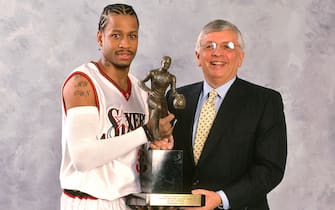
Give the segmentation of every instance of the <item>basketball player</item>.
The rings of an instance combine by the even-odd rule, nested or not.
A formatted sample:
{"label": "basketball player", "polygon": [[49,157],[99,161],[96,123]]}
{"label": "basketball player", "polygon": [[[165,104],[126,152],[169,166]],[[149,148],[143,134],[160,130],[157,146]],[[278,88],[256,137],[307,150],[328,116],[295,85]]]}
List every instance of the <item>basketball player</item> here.
{"label": "basketball player", "polygon": [[64,191],[61,197],[61,210],[68,210],[119,210],[129,209],[125,203],[125,197],[132,193],[140,192],[140,188],[138,172],[138,158],[140,146],[150,142],[152,148],[171,149],[173,145],[172,130],[170,122],[175,117],[171,114],[160,120],[159,126],[162,139],[155,141],[152,136],[152,123],[149,119],[149,113],[147,101],[148,94],[138,86],[138,80],[129,73],[130,65],[137,51],[139,22],[136,14],[131,6],[123,4],[113,4],[105,7],[101,15],[97,35],[97,40],[101,53],[101,57],[98,61],[84,64],[75,69],[65,80],[62,91],[63,96],[62,158],[60,173],[61,186]]}

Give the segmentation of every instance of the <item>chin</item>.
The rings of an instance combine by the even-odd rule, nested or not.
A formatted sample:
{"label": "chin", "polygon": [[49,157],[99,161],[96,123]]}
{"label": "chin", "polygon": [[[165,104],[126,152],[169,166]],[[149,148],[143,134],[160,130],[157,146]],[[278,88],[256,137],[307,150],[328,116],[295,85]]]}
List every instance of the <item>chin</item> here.
{"label": "chin", "polygon": [[130,66],[130,64],[114,64],[114,66],[120,69],[128,69]]}

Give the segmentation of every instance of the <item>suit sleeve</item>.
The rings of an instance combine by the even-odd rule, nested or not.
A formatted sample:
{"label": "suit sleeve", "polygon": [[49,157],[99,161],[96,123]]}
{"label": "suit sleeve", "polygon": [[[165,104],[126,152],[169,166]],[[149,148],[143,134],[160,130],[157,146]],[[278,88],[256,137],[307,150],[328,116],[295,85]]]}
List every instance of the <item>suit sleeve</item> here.
{"label": "suit sleeve", "polygon": [[247,172],[233,183],[223,189],[229,200],[230,205],[233,209],[241,207],[265,198],[267,193],[269,192],[280,183],[283,177],[285,168],[287,152],[287,139],[286,126],[281,95],[277,92],[274,94],[270,94],[265,101],[263,109],[258,125],[256,129],[253,161]]}

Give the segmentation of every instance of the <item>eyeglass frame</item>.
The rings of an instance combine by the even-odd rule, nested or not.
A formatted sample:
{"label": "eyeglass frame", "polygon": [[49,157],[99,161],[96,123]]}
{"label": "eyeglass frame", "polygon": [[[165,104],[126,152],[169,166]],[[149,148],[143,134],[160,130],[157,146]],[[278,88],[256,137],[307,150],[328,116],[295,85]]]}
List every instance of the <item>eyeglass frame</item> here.
{"label": "eyeglass frame", "polygon": [[239,44],[235,44],[234,42],[230,41],[218,43],[213,41],[209,41],[204,44],[201,44],[200,47],[205,50],[208,51],[215,51],[218,47],[218,46],[225,51],[230,52],[231,52],[235,51],[237,47],[240,48],[241,48]]}

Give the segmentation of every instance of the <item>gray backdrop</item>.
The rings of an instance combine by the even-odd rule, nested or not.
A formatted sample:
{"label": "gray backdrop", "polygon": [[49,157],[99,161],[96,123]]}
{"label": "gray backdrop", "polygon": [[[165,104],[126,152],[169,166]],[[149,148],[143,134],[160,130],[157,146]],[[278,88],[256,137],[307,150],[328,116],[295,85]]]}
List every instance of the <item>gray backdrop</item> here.
{"label": "gray backdrop", "polygon": [[[224,18],[236,24],[245,36],[246,46],[246,57],[238,76],[254,82],[281,91],[284,100],[288,131],[288,158],[286,174],[281,184],[269,194],[269,201],[273,210],[285,209],[298,210],[332,209],[335,205],[335,142],[334,115],[335,75],[334,69],[335,63],[335,4],[334,0],[198,0],[132,0],[122,2],[132,4],[140,17],[140,42],[137,56],[133,63],[131,72],[142,79],[148,70],[160,66],[160,58],[164,55],[172,55],[173,61],[170,71],[177,76],[177,86],[200,80],[202,75],[194,60],[194,45],[199,31],[204,24],[215,18]],[[64,78],[76,66],[89,61],[98,59],[99,53],[95,38],[98,20],[102,7],[114,1],[64,0],[51,1],[37,0],[0,0],[0,94],[1,98],[0,109],[0,209],[13,210],[25,209],[34,210],[55,210],[59,208],[59,198],[61,191],[58,178],[61,155],[61,118],[60,89]]]}

